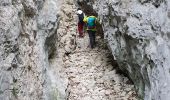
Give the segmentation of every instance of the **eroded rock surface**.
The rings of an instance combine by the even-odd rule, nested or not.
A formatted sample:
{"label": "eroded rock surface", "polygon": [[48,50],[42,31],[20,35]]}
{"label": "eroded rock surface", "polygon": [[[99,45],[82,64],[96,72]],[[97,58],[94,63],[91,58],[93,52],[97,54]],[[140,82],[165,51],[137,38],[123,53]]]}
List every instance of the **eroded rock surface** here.
{"label": "eroded rock surface", "polygon": [[[119,75],[115,69],[117,66],[113,64],[113,61],[111,53],[107,48],[106,44],[102,38],[100,37],[102,36],[97,36],[97,47],[93,50],[88,47],[89,43],[89,40],[88,35],[86,32],[84,38],[80,38],[78,37],[78,33],[76,32],[77,28],[77,20],[76,9],[75,5],[72,4],[72,1],[68,0],[66,0],[65,4],[62,7],[62,15],[61,13],[62,18],[59,25],[58,34],[58,38],[60,42],[58,44],[58,56],[55,58],[50,60],[51,69],[50,72],[53,77],[52,79],[54,83],[58,83],[58,78],[63,80],[59,80],[62,84],[57,87],[61,89],[64,93],[66,90],[66,99],[69,100],[124,100],[136,100],[137,98],[136,92],[134,90],[134,86],[131,84],[127,83],[131,83],[127,78],[122,75]],[[56,73],[58,73],[59,77],[55,76]],[[63,87],[63,89],[60,88]],[[66,87],[65,91],[64,90]]]}
{"label": "eroded rock surface", "polygon": [[[79,4],[83,7],[86,12],[90,5],[90,7],[97,13],[104,30],[105,37],[108,41],[109,45],[113,55],[117,61],[121,69],[129,75],[133,81],[135,85],[139,95],[141,99],[150,100],[169,100],[170,96],[170,74],[169,70],[170,68],[169,64],[170,60],[170,48],[169,50],[170,44],[169,34],[170,32],[170,19],[169,15],[170,7],[170,0],[91,0],[93,1],[87,0],[77,0]],[[88,4],[88,8],[87,7]]]}
{"label": "eroded rock surface", "polygon": [[60,8],[62,1],[56,0],[1,0],[0,3],[0,100],[39,100],[44,99],[49,97],[46,94],[46,87],[48,76],[46,75],[48,67],[49,67],[48,58],[49,55],[54,52],[56,40],[55,36],[58,25],[58,12]]}
{"label": "eroded rock surface", "polygon": [[[100,37],[98,37],[99,41],[98,47],[93,50],[87,49],[88,41],[87,35],[84,40],[76,38],[77,34],[76,22],[76,8],[74,0],[1,0],[0,3],[0,100],[63,100],[67,99],[74,100],[89,100],[93,100],[132,99],[136,99],[136,95],[133,88],[133,85],[127,84],[129,80],[122,75],[118,75],[114,69],[115,66],[112,65],[110,59],[110,52],[102,47],[104,46],[103,41],[100,41]],[[169,2],[153,0],[149,2],[145,0],[135,1],[116,0],[116,1],[93,0],[93,2],[88,3],[98,13],[100,20],[103,24],[105,35],[114,56],[118,62],[122,70],[127,69],[125,70],[134,81],[141,98],[146,91],[145,99],[156,99],[160,96],[160,99],[166,99],[168,96],[168,78],[169,70],[167,66],[169,61],[168,58],[169,53],[168,44],[169,37],[168,32],[169,10],[168,9]],[[167,19],[164,19],[164,15],[168,15]],[[149,9],[154,14],[148,12]],[[163,76],[167,76],[166,81]],[[161,71],[166,69],[167,72]],[[164,80],[166,84],[162,84]],[[167,27],[160,27],[163,25]],[[160,22],[161,19],[164,22]]]}

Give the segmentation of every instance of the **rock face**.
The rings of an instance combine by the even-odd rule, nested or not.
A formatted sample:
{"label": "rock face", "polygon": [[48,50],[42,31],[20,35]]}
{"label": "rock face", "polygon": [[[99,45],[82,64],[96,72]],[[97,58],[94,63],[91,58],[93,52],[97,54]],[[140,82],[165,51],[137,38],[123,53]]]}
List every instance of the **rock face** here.
{"label": "rock face", "polygon": [[[74,0],[0,0],[0,100],[64,100],[69,94],[67,89],[70,83],[66,74],[61,72],[66,60],[64,56],[69,55],[76,47],[76,37],[75,27],[76,23],[75,16],[72,15],[76,8],[74,4]],[[117,61],[121,69],[131,78],[135,85],[141,99],[150,100],[168,100],[170,97],[170,57],[170,27],[170,1],[166,0],[77,0],[80,5],[84,8],[85,12],[92,12],[98,15],[101,25],[102,23],[105,39],[106,39],[114,57]],[[68,6],[63,6],[63,4],[68,4]]]}
{"label": "rock face", "polygon": [[0,3],[0,100],[39,100],[43,99],[54,100],[56,98],[50,90],[51,86],[48,80],[49,79],[48,72],[48,68],[50,67],[49,60],[52,54],[54,55],[57,48],[56,43],[57,38],[56,37],[57,30],[59,17],[59,10],[61,6],[62,0],[1,0]]}
{"label": "rock face", "polygon": [[108,41],[108,44],[111,50],[113,55],[117,61],[121,69],[128,74],[133,81],[139,94],[140,98],[147,100],[169,100],[170,96],[170,37],[170,1],[168,0],[92,0],[94,1],[86,0],[77,0],[80,5],[82,4],[82,7],[86,10],[90,8],[86,6],[89,6],[97,13],[101,24],[102,24],[105,37]]}
{"label": "rock face", "polygon": [[127,78],[122,75],[118,75],[114,67],[110,54],[104,43],[99,36],[98,39],[100,45],[96,50],[86,49],[89,44],[87,33],[85,38],[79,39],[76,38],[77,34],[77,21],[76,8],[74,0],[6,0],[1,0],[0,3],[0,100],[67,100],[65,99],[74,100],[95,100],[122,99],[132,99],[136,100],[136,94],[133,86]]}

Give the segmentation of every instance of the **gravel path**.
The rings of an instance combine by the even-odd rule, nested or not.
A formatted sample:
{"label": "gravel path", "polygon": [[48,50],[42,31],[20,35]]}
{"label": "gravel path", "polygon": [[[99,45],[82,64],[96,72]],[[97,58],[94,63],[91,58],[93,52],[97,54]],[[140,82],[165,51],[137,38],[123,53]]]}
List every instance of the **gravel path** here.
{"label": "gravel path", "polygon": [[[137,100],[136,98],[136,94],[134,90],[134,86],[128,79],[128,78],[116,72],[116,67],[113,60],[111,52],[108,50],[106,44],[103,39],[99,36],[96,37],[97,45],[96,49],[92,49],[88,48],[89,42],[88,34],[86,33],[84,38],[80,38],[79,39],[78,34],[76,34],[76,17],[77,17],[75,13],[76,9],[75,5],[68,0],[66,0],[66,2],[63,6],[63,14],[60,16],[63,16],[61,23],[59,28],[61,32],[58,33],[62,33],[66,30],[68,35],[61,39],[62,43],[73,43],[69,41],[68,41],[67,37],[69,37],[73,36],[72,34],[76,35],[76,48],[73,52],[66,54],[65,55],[63,59],[64,67],[62,67],[62,70],[60,75],[63,75],[68,81],[67,90],[65,91],[69,94],[67,94],[67,100]],[[71,47],[72,46],[66,45],[65,47],[65,51],[69,51]],[[69,26],[69,30],[65,29],[65,28]],[[73,17],[68,17],[68,16],[72,16]]]}
{"label": "gravel path", "polygon": [[135,97],[134,86],[131,84],[126,84],[130,82],[127,78],[122,75],[117,74],[115,68],[116,66],[112,65],[113,61],[111,55],[111,53],[105,47],[104,42],[98,35],[97,40],[97,48],[93,49],[88,48],[88,35],[86,34],[87,35],[83,38],[78,38],[77,41],[77,48],[74,53],[70,54],[64,58],[66,59],[65,63],[65,72],[69,80],[68,91],[69,92],[68,96],[68,100],[136,100]]}

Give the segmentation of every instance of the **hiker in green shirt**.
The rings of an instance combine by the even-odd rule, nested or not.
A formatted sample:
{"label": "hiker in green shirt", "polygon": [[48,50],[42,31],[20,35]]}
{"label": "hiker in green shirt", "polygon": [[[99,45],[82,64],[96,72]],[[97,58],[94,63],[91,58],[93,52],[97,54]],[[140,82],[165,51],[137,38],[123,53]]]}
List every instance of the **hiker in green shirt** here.
{"label": "hiker in green shirt", "polygon": [[95,39],[96,37],[96,30],[97,32],[96,28],[97,18],[94,16],[85,16],[83,20],[87,25],[87,31],[89,35],[90,45],[91,48],[93,49],[96,45]]}

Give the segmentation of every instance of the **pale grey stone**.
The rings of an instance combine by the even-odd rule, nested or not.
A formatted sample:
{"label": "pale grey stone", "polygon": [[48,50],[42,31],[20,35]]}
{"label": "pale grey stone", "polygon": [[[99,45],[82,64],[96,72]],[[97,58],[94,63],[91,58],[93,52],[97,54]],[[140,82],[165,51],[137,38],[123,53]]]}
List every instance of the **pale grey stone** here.
{"label": "pale grey stone", "polygon": [[114,57],[117,61],[121,69],[127,73],[134,83],[138,92],[140,98],[147,100],[169,100],[170,96],[170,75],[169,71],[170,67],[169,65],[170,59],[169,38],[170,28],[168,27],[170,24],[169,14],[170,2],[169,0],[95,0],[95,2],[83,0],[76,0],[82,2],[87,5],[83,5],[84,9],[89,9],[89,6],[93,8],[93,9],[98,15],[99,20],[103,27],[105,37],[108,41],[108,45]]}

